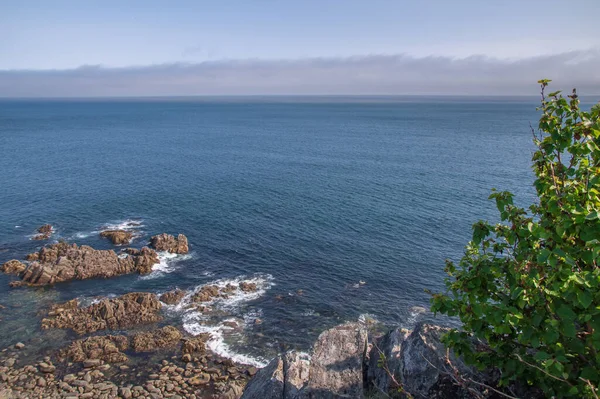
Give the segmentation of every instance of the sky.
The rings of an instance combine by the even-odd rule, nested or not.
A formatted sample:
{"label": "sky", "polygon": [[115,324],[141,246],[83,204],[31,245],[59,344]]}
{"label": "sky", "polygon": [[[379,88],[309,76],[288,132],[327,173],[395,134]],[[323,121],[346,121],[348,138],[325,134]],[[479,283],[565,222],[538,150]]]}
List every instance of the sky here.
{"label": "sky", "polygon": [[177,1],[20,0],[0,2],[0,93],[0,97],[19,97],[298,94],[531,94],[539,78],[552,78],[557,85],[569,87],[573,85],[590,94],[600,94],[600,0],[452,0],[389,1],[377,0],[274,1],[269,0]]}

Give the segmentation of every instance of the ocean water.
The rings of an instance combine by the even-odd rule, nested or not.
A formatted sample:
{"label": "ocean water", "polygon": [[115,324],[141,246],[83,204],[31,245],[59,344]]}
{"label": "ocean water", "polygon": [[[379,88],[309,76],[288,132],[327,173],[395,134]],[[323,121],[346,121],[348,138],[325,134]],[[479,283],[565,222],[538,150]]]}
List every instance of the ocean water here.
{"label": "ocean water", "polygon": [[[400,325],[409,327],[419,320],[451,322],[418,310],[430,301],[424,290],[443,290],[444,259],[458,259],[471,235],[470,226],[479,219],[496,220],[495,204],[487,199],[492,187],[513,192],[521,205],[533,202],[532,175],[529,165],[533,149],[529,124],[537,124],[536,98],[263,98],[65,101],[0,101],[0,263],[13,258],[21,259],[44,243],[30,240],[37,226],[50,222],[55,228],[54,238],[101,248],[115,248],[97,235],[102,228],[120,226],[136,232],[132,247],[143,246],[151,235],[164,232],[186,234],[192,250],[187,256],[163,256],[149,276],[130,275],[106,280],[77,281],[46,288],[8,289],[10,276],[0,275],[0,303],[10,307],[0,311],[0,345],[28,339],[41,347],[59,345],[69,334],[39,330],[40,315],[50,303],[78,297],[89,302],[96,297],[136,291],[162,292],[175,288],[194,289],[210,282],[224,284],[250,279],[258,283],[260,291],[211,304],[215,311],[208,315],[192,312],[181,306],[166,309],[170,321],[191,333],[211,332],[210,348],[219,353],[258,366],[282,348],[307,349],[321,331],[342,321],[371,319],[383,326]],[[239,327],[229,328],[223,321],[235,321]]]}

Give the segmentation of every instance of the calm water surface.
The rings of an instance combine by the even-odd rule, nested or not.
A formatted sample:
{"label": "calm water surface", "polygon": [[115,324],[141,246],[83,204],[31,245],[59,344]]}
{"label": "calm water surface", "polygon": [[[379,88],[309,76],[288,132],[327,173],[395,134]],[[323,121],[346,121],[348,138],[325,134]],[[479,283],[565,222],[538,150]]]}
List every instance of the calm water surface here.
{"label": "calm water surface", "polygon": [[[518,202],[526,204],[532,201],[530,162],[532,147],[529,123],[537,121],[536,99],[389,99],[383,101],[355,98],[351,101],[265,98],[182,101],[0,101],[0,262],[23,257],[42,243],[29,240],[38,225],[51,222],[56,228],[55,238],[102,248],[114,248],[96,235],[103,226],[118,225],[135,230],[138,236],[131,246],[143,246],[150,235],[165,232],[186,234],[191,242],[191,256],[164,259],[151,275],[66,283],[43,289],[8,289],[9,276],[0,275],[0,302],[10,308],[0,312],[0,345],[28,339],[42,346],[57,345],[68,335],[39,331],[39,312],[52,302],[141,291],[163,292],[174,288],[191,289],[213,281],[224,284],[231,280],[254,279],[262,289],[257,294],[233,298],[214,305],[219,311],[209,317],[169,308],[167,317],[191,333],[212,332],[212,349],[257,364],[284,346],[306,349],[323,329],[343,321],[372,318],[384,325],[400,324],[409,328],[418,319],[433,319],[432,315],[418,314],[415,307],[429,305],[424,289],[443,290],[444,258],[458,259],[470,235],[470,226],[479,219],[495,219],[495,205],[487,199],[492,187],[514,191]],[[235,318],[244,328],[234,331],[224,328],[222,321]]]}

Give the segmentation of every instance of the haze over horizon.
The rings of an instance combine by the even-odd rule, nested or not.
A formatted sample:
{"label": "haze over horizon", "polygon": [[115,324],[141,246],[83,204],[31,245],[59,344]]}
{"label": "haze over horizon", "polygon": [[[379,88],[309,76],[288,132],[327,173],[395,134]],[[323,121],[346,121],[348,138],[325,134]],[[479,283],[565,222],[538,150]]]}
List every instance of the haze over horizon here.
{"label": "haze over horizon", "polygon": [[184,1],[169,5],[159,1],[105,2],[80,2],[60,0],[52,2],[35,1],[0,4],[0,35],[6,39],[0,42],[0,97],[108,97],[222,95],[533,95],[537,92],[536,81],[541,78],[554,79],[554,88],[567,90],[576,86],[582,94],[600,94],[600,42],[596,20],[600,6],[598,0],[577,0],[569,7],[559,0],[507,1],[497,4],[467,0],[451,3],[437,0],[425,3],[388,1],[309,1],[298,3],[249,3],[238,0],[224,4]]}

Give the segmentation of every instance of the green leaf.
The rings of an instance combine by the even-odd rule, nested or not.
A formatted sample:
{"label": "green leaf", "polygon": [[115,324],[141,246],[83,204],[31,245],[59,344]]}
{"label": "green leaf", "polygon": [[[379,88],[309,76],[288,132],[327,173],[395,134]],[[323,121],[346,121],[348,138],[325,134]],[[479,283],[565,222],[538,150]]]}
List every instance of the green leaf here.
{"label": "green leaf", "polygon": [[573,321],[575,320],[577,316],[573,311],[572,309],[564,305],[562,305],[557,309],[556,313],[562,320],[567,321]]}

